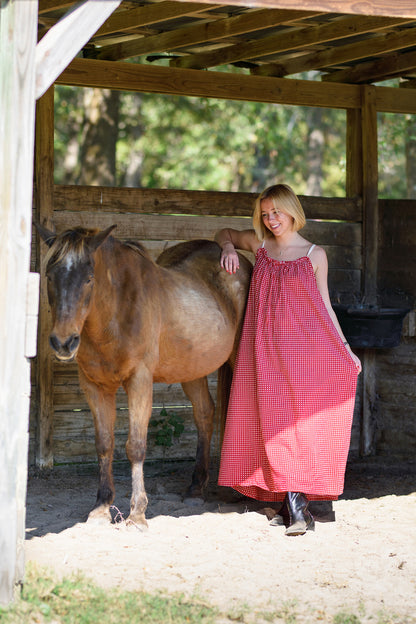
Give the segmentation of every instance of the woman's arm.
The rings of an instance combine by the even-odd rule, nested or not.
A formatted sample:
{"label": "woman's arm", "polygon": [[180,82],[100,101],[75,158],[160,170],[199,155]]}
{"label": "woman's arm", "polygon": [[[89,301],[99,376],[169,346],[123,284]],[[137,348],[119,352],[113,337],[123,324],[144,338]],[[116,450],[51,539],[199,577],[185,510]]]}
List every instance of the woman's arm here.
{"label": "woman's arm", "polygon": [[215,236],[215,241],[218,243],[222,250],[220,262],[221,266],[229,273],[235,273],[239,266],[239,259],[236,249],[241,249],[255,253],[260,245],[254,230],[247,230],[241,231],[230,228],[225,228],[217,232]]}
{"label": "woman's arm", "polygon": [[318,289],[324,302],[325,306],[334,325],[342,340],[349,351],[359,371],[361,371],[361,361],[352,351],[350,346],[347,341],[340,326],[338,319],[332,307],[329,295],[328,284],[328,263],[325,251],[320,247],[315,247],[311,254],[311,260],[313,264]]}

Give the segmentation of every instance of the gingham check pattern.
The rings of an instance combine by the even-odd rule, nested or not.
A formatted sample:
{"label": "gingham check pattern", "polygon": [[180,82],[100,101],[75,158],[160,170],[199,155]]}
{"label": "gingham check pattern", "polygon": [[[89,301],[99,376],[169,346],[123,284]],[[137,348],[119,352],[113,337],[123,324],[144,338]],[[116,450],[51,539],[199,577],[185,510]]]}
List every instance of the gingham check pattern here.
{"label": "gingham check pattern", "polygon": [[264,501],[282,501],[286,491],[304,492],[310,499],[335,500],[343,491],[345,469],[349,446],[358,371],[330,318],[318,289],[310,259],[306,256],[294,261],[279,261],[269,258],[265,249],[261,248],[257,251],[241,340],[234,373],[221,458],[219,485],[232,487],[247,496]]}

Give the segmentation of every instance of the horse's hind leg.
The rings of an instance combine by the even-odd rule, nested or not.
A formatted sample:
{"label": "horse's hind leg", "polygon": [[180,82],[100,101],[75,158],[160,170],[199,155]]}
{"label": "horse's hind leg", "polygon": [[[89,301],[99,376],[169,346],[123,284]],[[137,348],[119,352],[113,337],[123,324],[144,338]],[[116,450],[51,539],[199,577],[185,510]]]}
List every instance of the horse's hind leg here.
{"label": "horse's hind leg", "polygon": [[88,521],[101,522],[111,522],[110,506],[114,499],[115,492],[112,471],[112,466],[114,447],[114,426],[116,414],[116,410],[115,393],[109,393],[87,379],[79,368],[79,374],[80,382],[85,394],[93,416],[95,429],[95,440],[99,469],[99,483],[96,502],[94,507],[88,517]]}
{"label": "horse's hind leg", "polygon": [[188,490],[188,496],[196,497],[202,496],[203,490],[208,483],[209,475],[210,447],[214,424],[215,405],[209,392],[207,378],[204,377],[199,379],[182,383],[182,387],[186,395],[192,403],[194,418],[198,433],[198,441],[197,446],[196,461],[191,485]]}

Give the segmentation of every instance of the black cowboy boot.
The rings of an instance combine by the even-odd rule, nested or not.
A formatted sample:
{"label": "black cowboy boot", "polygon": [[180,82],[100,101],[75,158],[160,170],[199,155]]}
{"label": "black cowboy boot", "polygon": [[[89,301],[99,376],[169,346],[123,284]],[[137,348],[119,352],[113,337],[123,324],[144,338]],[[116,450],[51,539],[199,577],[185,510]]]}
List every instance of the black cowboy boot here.
{"label": "black cowboy boot", "polygon": [[308,530],[314,530],[315,524],[312,514],[307,509],[309,501],[304,494],[295,492],[287,492],[286,498],[286,502],[289,513],[290,522],[289,526],[286,530],[285,535],[290,536],[302,535]]}

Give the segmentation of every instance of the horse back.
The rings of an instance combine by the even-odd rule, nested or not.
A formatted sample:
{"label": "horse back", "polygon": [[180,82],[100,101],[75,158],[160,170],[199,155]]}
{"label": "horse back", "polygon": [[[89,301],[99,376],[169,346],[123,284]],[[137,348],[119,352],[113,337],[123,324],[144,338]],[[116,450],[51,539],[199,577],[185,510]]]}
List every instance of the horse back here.
{"label": "horse back", "polygon": [[156,261],[158,265],[164,268],[193,276],[207,283],[213,290],[218,289],[232,292],[236,290],[235,286],[240,286],[245,304],[252,269],[252,265],[246,257],[240,254],[240,268],[235,275],[228,274],[220,265],[221,249],[216,242],[203,239],[183,242],[166,249],[159,256]]}

